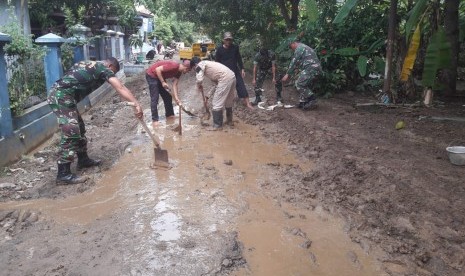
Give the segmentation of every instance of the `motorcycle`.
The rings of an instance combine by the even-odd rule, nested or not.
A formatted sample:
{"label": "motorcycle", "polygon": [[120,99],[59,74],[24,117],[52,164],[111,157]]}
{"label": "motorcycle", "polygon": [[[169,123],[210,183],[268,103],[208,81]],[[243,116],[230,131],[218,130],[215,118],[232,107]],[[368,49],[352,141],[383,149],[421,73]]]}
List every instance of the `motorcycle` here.
{"label": "motorcycle", "polygon": [[175,49],[169,48],[171,47],[167,47],[164,52],[164,59],[172,59],[175,53]]}

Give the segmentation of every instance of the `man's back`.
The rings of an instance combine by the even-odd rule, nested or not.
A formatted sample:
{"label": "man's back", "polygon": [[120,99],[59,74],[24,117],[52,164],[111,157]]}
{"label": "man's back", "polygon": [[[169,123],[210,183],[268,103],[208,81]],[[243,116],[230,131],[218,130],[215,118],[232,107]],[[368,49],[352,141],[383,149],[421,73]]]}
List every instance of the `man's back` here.
{"label": "man's back", "polygon": [[217,82],[227,77],[234,77],[234,74],[229,68],[222,64],[217,62],[210,61],[204,60],[199,63],[198,66],[203,72],[205,76],[206,76],[211,80],[215,82]]}
{"label": "man's back", "polygon": [[94,61],[83,61],[73,65],[73,67],[65,73],[63,77],[55,83],[54,88],[57,89],[66,89],[69,93],[73,93],[73,89],[80,90],[85,90],[93,86],[96,81],[106,81],[110,78],[115,76],[112,70],[106,67],[103,63]]}
{"label": "man's back", "polygon": [[295,54],[294,56],[299,59],[302,68],[306,68],[310,67],[319,69],[321,66],[320,61],[316,53],[312,48],[307,45],[300,43],[298,47],[296,49]]}

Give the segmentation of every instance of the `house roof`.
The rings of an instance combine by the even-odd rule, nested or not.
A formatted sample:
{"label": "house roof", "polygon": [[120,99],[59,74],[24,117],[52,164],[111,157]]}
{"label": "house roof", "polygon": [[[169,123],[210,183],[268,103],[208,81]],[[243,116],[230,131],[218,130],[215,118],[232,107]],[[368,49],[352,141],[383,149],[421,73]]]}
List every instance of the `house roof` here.
{"label": "house roof", "polygon": [[154,14],[143,5],[138,5],[140,6],[136,6],[136,10],[138,14],[139,15],[143,17],[149,18],[153,18],[154,16]]}

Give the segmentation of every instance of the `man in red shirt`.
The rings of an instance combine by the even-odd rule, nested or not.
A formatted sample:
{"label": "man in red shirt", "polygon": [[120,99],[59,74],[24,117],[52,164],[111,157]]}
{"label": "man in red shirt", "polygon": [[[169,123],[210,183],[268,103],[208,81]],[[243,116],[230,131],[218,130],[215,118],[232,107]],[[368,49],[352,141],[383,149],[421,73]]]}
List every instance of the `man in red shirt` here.
{"label": "man in red shirt", "polygon": [[[180,105],[181,103],[178,96],[178,85],[179,79],[183,73],[187,73],[191,68],[189,60],[186,60],[180,64],[178,62],[169,60],[165,61],[159,61],[150,66],[146,71],[146,77],[149,87],[151,101],[152,123],[154,128],[158,126],[159,124],[158,108],[159,96],[161,96],[164,102],[166,118],[170,118],[174,117],[174,113],[172,101],[173,95],[177,104]],[[172,89],[170,87],[166,80],[173,78]],[[168,90],[173,90],[172,94]]]}

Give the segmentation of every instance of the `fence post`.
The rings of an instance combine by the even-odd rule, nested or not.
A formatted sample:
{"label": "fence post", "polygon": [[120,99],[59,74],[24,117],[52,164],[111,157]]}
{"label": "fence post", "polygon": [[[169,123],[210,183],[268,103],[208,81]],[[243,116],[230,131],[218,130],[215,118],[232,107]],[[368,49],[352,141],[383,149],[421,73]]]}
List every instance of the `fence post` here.
{"label": "fence post", "polygon": [[44,64],[46,84],[47,94],[48,95],[50,89],[55,82],[63,76],[63,68],[61,60],[61,52],[60,47],[65,41],[65,39],[61,37],[51,33],[40,37],[35,40],[36,43],[43,45],[47,47],[47,52],[44,58]]}
{"label": "fence post", "polygon": [[11,37],[8,35],[0,32],[0,136],[7,137],[13,134],[12,116],[11,113],[9,97],[8,89],[8,85],[6,77],[6,70],[7,72],[5,57],[5,53],[3,49],[4,45],[11,41]]}
{"label": "fence post", "polygon": [[[69,38],[68,40],[75,42],[85,42],[86,38],[86,33],[90,32],[90,28],[80,24],[76,24],[78,25],[75,25],[70,28],[73,33],[73,37]],[[74,54],[74,63],[77,63],[84,60],[88,60],[89,58],[89,46],[87,43],[85,44],[75,46],[73,50]]]}
{"label": "fence post", "polygon": [[116,56],[116,32],[112,30],[107,30],[106,34],[110,37],[111,58],[112,57],[118,58]]}
{"label": "fence post", "polygon": [[120,51],[118,59],[124,60],[125,55],[124,42],[124,33],[120,32],[117,32],[118,37],[119,35],[119,41],[118,39],[119,45],[119,49]]}

